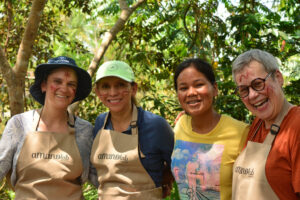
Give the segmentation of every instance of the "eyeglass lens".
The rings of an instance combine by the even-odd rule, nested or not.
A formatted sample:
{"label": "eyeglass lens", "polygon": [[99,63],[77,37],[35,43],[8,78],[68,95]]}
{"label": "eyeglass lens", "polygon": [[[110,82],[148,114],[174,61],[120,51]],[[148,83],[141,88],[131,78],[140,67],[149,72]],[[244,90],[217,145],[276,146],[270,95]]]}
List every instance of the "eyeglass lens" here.
{"label": "eyeglass lens", "polygon": [[265,82],[268,77],[273,73],[271,72],[269,73],[268,73],[265,79],[259,78],[257,78],[251,81],[250,86],[242,86],[237,87],[237,91],[239,95],[239,96],[243,98],[248,96],[249,94],[249,87],[250,87],[254,90],[256,91],[260,91],[264,89],[265,85]]}

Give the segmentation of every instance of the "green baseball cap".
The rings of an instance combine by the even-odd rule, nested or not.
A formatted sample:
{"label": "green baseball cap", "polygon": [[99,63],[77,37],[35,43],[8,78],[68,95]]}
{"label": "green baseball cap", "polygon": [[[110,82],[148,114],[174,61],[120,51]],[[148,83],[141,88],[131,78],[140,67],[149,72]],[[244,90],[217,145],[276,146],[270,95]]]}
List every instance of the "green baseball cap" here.
{"label": "green baseball cap", "polygon": [[111,76],[120,78],[128,82],[134,82],[134,74],[130,66],[126,63],[122,61],[118,61],[114,60],[115,61],[108,61],[102,64],[97,71],[95,83],[96,83],[102,78]]}

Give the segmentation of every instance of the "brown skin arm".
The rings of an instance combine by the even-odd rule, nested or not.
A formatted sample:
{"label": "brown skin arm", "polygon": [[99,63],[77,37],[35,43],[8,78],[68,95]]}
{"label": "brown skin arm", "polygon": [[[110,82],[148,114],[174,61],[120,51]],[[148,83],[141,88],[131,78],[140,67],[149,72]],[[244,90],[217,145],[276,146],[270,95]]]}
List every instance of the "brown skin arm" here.
{"label": "brown skin arm", "polygon": [[170,166],[167,166],[165,162],[165,166],[163,171],[162,188],[163,194],[163,198],[165,198],[171,194],[171,191],[173,186],[174,178],[172,174]]}

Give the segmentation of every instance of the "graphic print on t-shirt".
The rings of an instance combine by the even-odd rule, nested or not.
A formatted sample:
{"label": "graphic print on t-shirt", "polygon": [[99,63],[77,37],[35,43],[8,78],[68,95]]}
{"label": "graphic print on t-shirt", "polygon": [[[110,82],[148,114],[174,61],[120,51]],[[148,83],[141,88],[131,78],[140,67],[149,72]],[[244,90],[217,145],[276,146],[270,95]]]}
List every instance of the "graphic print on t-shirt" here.
{"label": "graphic print on t-shirt", "polygon": [[224,145],[218,144],[212,144],[196,143],[179,140],[177,140],[175,146],[172,156],[172,171],[174,176],[177,183],[178,188],[181,200],[217,199],[220,199],[220,169],[222,154],[224,149]]}

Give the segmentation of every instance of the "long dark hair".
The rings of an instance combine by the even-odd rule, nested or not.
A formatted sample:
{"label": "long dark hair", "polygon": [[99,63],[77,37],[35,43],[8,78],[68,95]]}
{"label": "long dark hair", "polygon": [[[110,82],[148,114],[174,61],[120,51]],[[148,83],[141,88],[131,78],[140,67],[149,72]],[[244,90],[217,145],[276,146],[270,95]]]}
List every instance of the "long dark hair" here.
{"label": "long dark hair", "polygon": [[177,81],[178,77],[183,70],[189,67],[193,67],[198,71],[202,73],[210,82],[213,85],[215,82],[215,77],[212,66],[210,64],[203,60],[198,58],[191,58],[184,61],[177,66],[175,70],[174,79],[174,85],[176,92],[177,90]]}

